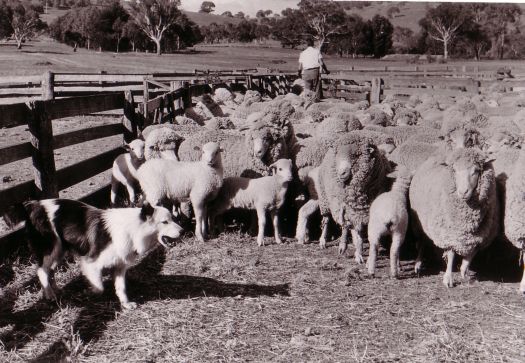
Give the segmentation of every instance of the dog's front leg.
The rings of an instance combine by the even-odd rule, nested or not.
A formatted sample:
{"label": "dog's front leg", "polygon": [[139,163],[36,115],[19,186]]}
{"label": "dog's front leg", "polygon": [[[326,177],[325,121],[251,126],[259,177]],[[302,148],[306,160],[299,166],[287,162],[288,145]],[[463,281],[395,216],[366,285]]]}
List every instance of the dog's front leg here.
{"label": "dog's front leg", "polygon": [[114,276],[115,282],[115,288],[116,294],[119,299],[121,304],[124,309],[132,309],[136,308],[137,304],[129,301],[127,295],[126,290],[126,286],[125,277],[127,269],[124,265],[120,265],[115,268]]}
{"label": "dog's front leg", "polygon": [[102,276],[102,271],[97,262],[97,260],[92,261],[86,257],[81,257],[80,264],[82,272],[89,282],[91,284],[92,290],[94,293],[98,294],[102,293],[104,289],[103,285]]}

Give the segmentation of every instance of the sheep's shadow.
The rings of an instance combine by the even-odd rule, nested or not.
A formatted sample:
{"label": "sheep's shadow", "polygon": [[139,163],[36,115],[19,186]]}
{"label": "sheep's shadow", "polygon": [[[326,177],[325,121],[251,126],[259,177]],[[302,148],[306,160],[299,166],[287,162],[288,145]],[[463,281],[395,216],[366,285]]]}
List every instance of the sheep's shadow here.
{"label": "sheep's shadow", "polygon": [[[122,309],[114,292],[113,279],[106,279],[104,293],[100,295],[94,295],[88,292],[88,285],[83,277],[79,276],[71,281],[61,290],[58,305],[41,299],[24,310],[13,312],[14,300],[10,305],[10,309],[2,309],[5,313],[0,318],[2,325],[12,325],[11,329],[0,336],[0,342],[6,350],[18,349],[22,348],[36,336],[46,330],[46,321],[64,306],[79,307],[81,309],[72,325],[72,333],[76,334],[85,344],[100,338],[104,332],[108,323],[116,318],[115,312]],[[153,251],[136,266],[130,270],[127,280],[128,294],[131,300],[141,304],[151,301],[166,299],[182,299],[201,297],[226,297],[245,296],[249,297],[282,295],[289,296],[289,284],[283,284],[270,286],[253,284],[226,283],[211,278],[183,275],[159,275],[166,259],[166,253],[164,249],[160,248]],[[32,361],[38,362],[49,361],[66,358],[70,351],[67,340],[60,338],[52,343],[45,351]]]}

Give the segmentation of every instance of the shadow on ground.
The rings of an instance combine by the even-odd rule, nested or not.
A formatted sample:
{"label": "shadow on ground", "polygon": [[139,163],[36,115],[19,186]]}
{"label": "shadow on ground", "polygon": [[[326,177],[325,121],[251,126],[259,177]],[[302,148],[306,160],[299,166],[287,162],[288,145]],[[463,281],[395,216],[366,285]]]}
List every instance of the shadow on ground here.
{"label": "shadow on ground", "polygon": [[[101,337],[105,330],[108,323],[116,318],[117,313],[121,308],[113,288],[113,279],[107,279],[104,284],[105,290],[102,295],[94,295],[88,292],[88,286],[83,277],[79,276],[71,281],[62,289],[57,303],[40,300],[23,310],[13,312],[13,308],[16,301],[16,294],[3,301],[0,310],[0,328],[5,326],[12,325],[12,329],[0,336],[0,342],[7,350],[20,349],[30,342],[37,334],[43,333],[46,329],[46,321],[55,313],[65,306],[80,307],[81,311],[73,324],[73,331],[85,344]],[[141,304],[151,301],[166,299],[184,299],[198,297],[273,296],[277,295],[289,296],[289,284],[269,285],[226,283],[210,278],[182,275],[159,275],[166,260],[166,251],[160,247],[142,260],[140,264],[129,271],[127,280],[128,294],[131,300]],[[62,338],[55,341],[40,355],[31,361],[36,362],[44,362],[67,358],[71,350],[70,342]],[[35,285],[37,281],[33,279],[25,285]]]}

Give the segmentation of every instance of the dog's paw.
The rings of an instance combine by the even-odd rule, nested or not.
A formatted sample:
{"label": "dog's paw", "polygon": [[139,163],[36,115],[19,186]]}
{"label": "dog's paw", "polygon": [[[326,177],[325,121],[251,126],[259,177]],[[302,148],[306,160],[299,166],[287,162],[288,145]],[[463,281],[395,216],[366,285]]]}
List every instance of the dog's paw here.
{"label": "dog's paw", "polygon": [[133,302],[124,302],[126,303],[122,303],[122,307],[127,310],[132,310],[136,308],[137,307],[137,303]]}

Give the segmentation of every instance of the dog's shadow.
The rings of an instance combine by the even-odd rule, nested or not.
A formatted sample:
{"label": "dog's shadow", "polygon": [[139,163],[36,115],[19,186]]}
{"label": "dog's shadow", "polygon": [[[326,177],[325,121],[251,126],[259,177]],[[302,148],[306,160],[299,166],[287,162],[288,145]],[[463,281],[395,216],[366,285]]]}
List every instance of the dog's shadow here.
{"label": "dog's shadow", "polygon": [[[114,292],[113,279],[107,279],[104,284],[105,289],[102,295],[94,295],[85,291],[88,285],[83,277],[79,276],[62,288],[58,304],[40,300],[25,310],[13,312],[4,310],[4,315],[0,319],[0,326],[10,324],[14,327],[0,336],[0,342],[6,350],[19,349],[23,347],[39,334],[46,330],[46,321],[59,310],[59,306],[72,306],[82,308],[72,325],[72,332],[85,344],[96,340],[101,337],[105,330],[107,324],[119,315],[114,312],[122,310]],[[159,275],[166,260],[166,253],[164,249],[158,248],[147,256],[136,266],[129,271],[127,279],[128,297],[140,305],[150,301],[168,299],[183,299],[199,297],[230,297],[243,296],[250,297],[279,295],[284,296],[289,296],[289,284],[267,285],[227,283],[210,278],[184,275]],[[67,339],[61,338],[56,340],[40,355],[31,361],[40,362],[66,359],[72,348],[73,343]]]}

